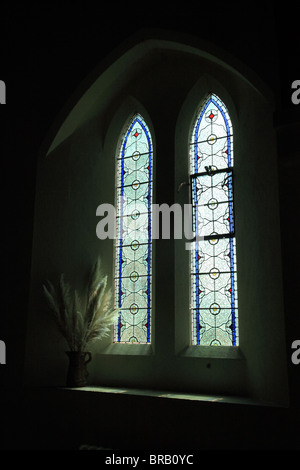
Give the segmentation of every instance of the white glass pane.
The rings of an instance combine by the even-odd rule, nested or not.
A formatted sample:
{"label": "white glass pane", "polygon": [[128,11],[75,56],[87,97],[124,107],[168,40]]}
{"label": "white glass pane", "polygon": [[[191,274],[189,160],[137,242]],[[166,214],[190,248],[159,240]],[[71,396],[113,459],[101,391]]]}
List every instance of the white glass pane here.
{"label": "white glass pane", "polygon": [[193,220],[193,230],[200,238],[194,243],[190,261],[191,283],[192,344],[199,345],[222,346],[235,346],[239,345],[238,324],[237,291],[236,256],[234,228],[233,197],[233,143],[232,126],[227,109],[220,99],[216,95],[210,94],[202,105],[194,124],[189,153],[192,190]]}
{"label": "white glass pane", "polygon": [[135,115],[129,124],[124,134],[117,160],[117,179],[116,183],[117,207],[117,239],[115,247],[115,305],[119,312],[119,318],[114,330],[114,341],[118,343],[151,343],[151,303],[152,269],[151,216],[152,192],[152,141],[150,132],[143,118],[139,115]]}

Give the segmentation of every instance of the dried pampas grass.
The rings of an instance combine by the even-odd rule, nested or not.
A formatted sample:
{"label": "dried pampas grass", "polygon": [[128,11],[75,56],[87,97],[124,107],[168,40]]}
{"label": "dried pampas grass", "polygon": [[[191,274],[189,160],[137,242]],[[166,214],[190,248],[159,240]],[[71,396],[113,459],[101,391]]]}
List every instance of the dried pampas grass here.
{"label": "dried pampas grass", "polygon": [[66,282],[64,274],[60,275],[59,282],[56,289],[49,280],[43,286],[43,290],[59,330],[66,340],[71,351],[84,351],[88,343],[100,340],[109,333],[109,328],[117,319],[117,311],[112,308],[112,290],[107,285],[107,275],[103,276],[101,272],[100,261],[100,257],[91,268],[88,282],[86,300],[81,298],[76,290],[72,291],[71,286]]}

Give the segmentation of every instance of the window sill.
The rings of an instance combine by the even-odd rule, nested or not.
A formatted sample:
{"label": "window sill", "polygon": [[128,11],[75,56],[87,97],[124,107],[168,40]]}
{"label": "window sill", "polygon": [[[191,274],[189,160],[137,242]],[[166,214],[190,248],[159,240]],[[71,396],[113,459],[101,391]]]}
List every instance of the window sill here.
{"label": "window sill", "polygon": [[218,346],[214,347],[210,346],[188,346],[183,350],[178,353],[179,356],[184,357],[196,357],[210,359],[215,359],[213,358],[222,359],[227,359],[246,360],[240,348],[239,347],[225,346]]}
{"label": "window sill", "polygon": [[113,343],[96,352],[99,354],[108,355],[119,355],[123,356],[125,355],[140,356],[144,356],[153,355],[153,348],[151,344],[115,344]]}
{"label": "window sill", "polygon": [[[188,346],[176,354],[180,357],[190,357],[212,359],[216,358],[223,359],[230,359],[245,360],[245,358],[240,348],[241,347],[223,346],[218,346],[214,347],[208,346]],[[118,355],[145,356],[154,355],[154,350],[152,344],[110,344],[97,351],[98,354],[109,355]]]}
{"label": "window sill", "polygon": [[263,402],[253,399],[245,397],[210,395],[192,393],[188,393],[164,391],[141,389],[122,388],[102,386],[85,386],[76,388],[68,387],[63,387],[58,389],[67,391],[93,393],[122,395],[144,397],[149,397],[161,399],[191,401],[217,403],[222,403],[230,405],[254,406],[277,407],[281,407],[272,403]]}

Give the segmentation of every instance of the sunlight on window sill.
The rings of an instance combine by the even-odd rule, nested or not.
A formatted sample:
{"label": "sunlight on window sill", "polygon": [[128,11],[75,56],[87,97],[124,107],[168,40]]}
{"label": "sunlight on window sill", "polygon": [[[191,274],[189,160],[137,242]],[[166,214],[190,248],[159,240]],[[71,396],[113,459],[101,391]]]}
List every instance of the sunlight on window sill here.
{"label": "sunlight on window sill", "polygon": [[179,352],[178,356],[190,357],[194,357],[214,359],[238,359],[243,360],[245,359],[240,347],[232,346],[189,346],[183,350]]}
{"label": "sunlight on window sill", "polygon": [[125,344],[119,343],[113,343],[96,352],[100,354],[113,355],[120,355],[124,356],[125,355],[142,356],[153,355],[153,348],[151,344],[127,343],[129,344],[123,343]]}
{"label": "sunlight on window sill", "polygon": [[63,387],[64,390],[81,392],[102,393],[146,397],[152,397],[162,399],[174,399],[205,402],[231,404],[247,405],[262,406],[274,406],[273,404],[260,402],[251,398],[243,397],[200,394],[194,393],[188,393],[164,391],[140,389],[136,389],[98,386],[86,386],[77,388],[67,387]]}

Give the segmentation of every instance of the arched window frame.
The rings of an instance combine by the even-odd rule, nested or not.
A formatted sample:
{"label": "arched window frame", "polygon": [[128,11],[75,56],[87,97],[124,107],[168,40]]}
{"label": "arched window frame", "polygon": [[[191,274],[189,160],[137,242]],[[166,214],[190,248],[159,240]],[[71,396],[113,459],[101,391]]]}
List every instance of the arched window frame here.
{"label": "arched window frame", "polygon": [[[214,346],[218,345],[235,346],[239,345],[237,292],[236,253],[234,217],[233,168],[234,157],[233,148],[233,133],[231,121],[228,111],[225,105],[215,93],[211,92],[206,97],[200,107],[193,125],[189,145],[191,199],[193,219],[193,230],[196,235],[196,240],[192,245],[190,261],[191,293],[191,320],[192,326],[191,341],[193,345],[202,345]],[[221,252],[215,253],[215,245],[224,244]],[[215,210],[219,205],[222,209],[215,221]],[[214,192],[223,199],[219,200],[214,197]],[[204,203],[202,199],[207,199],[207,194],[212,197]],[[205,209],[205,218],[200,217]],[[213,149],[216,143],[218,145],[217,150]],[[217,280],[221,285],[216,288]],[[209,307],[207,303],[208,298],[211,302]],[[204,279],[204,288],[200,283]]]}
{"label": "arched window frame", "polygon": [[[134,113],[127,121],[116,157],[116,182],[117,234],[115,246],[115,307],[119,312],[118,320],[114,328],[114,343],[132,343],[151,344],[152,310],[152,206],[153,194],[153,146],[151,133],[146,122],[140,113]],[[146,246],[146,251],[136,260],[136,252]],[[129,251],[133,258],[123,258],[124,252]],[[133,265],[133,271],[127,272],[127,265]],[[139,222],[144,214],[145,226]],[[143,181],[138,181],[138,175],[144,177]],[[128,299],[133,300],[132,304],[127,306]],[[142,278],[142,282],[140,286],[137,281]],[[147,201],[140,202],[142,197]],[[130,148],[135,149],[132,154]],[[142,164],[137,163],[142,160]],[[141,194],[137,194],[140,189]],[[135,214],[131,213],[134,209]],[[130,194],[126,188],[129,188]]]}
{"label": "arched window frame", "polygon": [[[103,240],[100,244],[94,233],[95,220],[94,209],[101,202],[114,202],[114,184],[106,184],[114,179],[116,144],[128,115],[128,106],[119,107],[120,97],[131,98],[137,89],[136,98],[147,108],[156,131],[157,163],[162,161],[165,154],[175,155],[168,182],[175,200],[182,202],[188,193],[182,190],[178,199],[177,189],[180,183],[187,178],[187,136],[196,104],[213,88],[227,105],[233,122],[238,149],[235,167],[235,186],[239,195],[235,209],[238,220],[239,236],[238,241],[240,325],[242,344],[228,355],[226,348],[190,347],[190,325],[186,311],[185,278],[189,268],[187,252],[179,247],[181,240],[175,240],[168,252],[168,259],[175,281],[173,291],[170,287],[171,308],[161,286],[165,280],[160,255],[156,260],[159,267],[156,271],[161,281],[153,284],[159,286],[156,305],[162,313],[155,311],[155,323],[160,323],[159,327],[153,329],[161,341],[153,341],[156,351],[151,345],[111,344],[111,338],[105,338],[95,347],[94,359],[90,365],[90,378],[93,383],[123,386],[158,387],[208,393],[247,394],[282,401],[285,393],[285,369],[282,303],[279,254],[274,260],[273,253],[280,253],[276,169],[276,148],[272,116],[272,101],[267,88],[223,54],[218,56],[192,44],[181,44],[174,40],[174,49],[190,62],[189,74],[173,74],[175,84],[170,88],[169,78],[161,82],[155,62],[151,62],[157,51],[171,52],[167,41],[152,42],[143,37],[140,44],[112,59],[110,65],[87,90],[78,102],[78,96],[72,97],[72,111],[66,117],[49,147],[50,136],[44,147],[50,178],[48,182],[43,160],[39,168],[39,184],[42,189],[37,195],[38,207],[43,202],[45,183],[53,185],[53,170],[61,182],[62,158],[81,163],[88,177],[79,181],[88,181],[87,201],[82,198],[82,191],[78,192],[78,199],[73,197],[71,209],[63,213],[61,228],[67,225],[65,213],[82,222],[73,233],[72,242],[64,243],[64,234],[59,225],[47,226],[52,215],[47,212],[53,205],[53,199],[39,211],[39,223],[35,229],[33,274],[37,276],[49,269],[40,253],[45,250],[43,233],[52,234],[54,250],[48,250],[54,261],[72,273],[76,263],[87,267],[96,255],[101,254],[107,267],[111,266],[112,240]],[[158,77],[161,91],[171,98],[173,90],[184,91],[181,102],[174,98],[161,114],[148,87],[150,79]],[[30,331],[33,339],[42,305],[35,305],[36,294],[31,299]],[[180,124],[176,130],[175,146],[164,144],[166,132],[173,135],[175,117]],[[31,368],[31,357],[43,356],[38,349],[31,348],[27,361]],[[50,351],[56,361],[61,351],[56,346]],[[53,191],[52,197],[57,194],[57,203],[61,205],[60,191]],[[129,110],[142,109],[142,115],[149,121],[142,108],[134,105]],[[63,250],[57,251],[55,243],[56,237]],[[66,181],[73,175],[73,171],[66,171]],[[32,341],[31,345],[46,346],[40,342]],[[242,350],[242,358],[232,352]],[[157,176],[162,180],[162,173],[158,167]],[[170,344],[165,348],[166,332]],[[84,200],[85,206],[82,212],[80,203]],[[176,66],[182,63],[177,55]],[[63,179],[63,189],[69,188]],[[269,289],[267,301],[265,287]],[[52,375],[47,371],[47,381]],[[155,54],[146,54],[152,49]],[[38,376],[38,367],[33,375]],[[175,175],[173,188],[171,179]]]}

